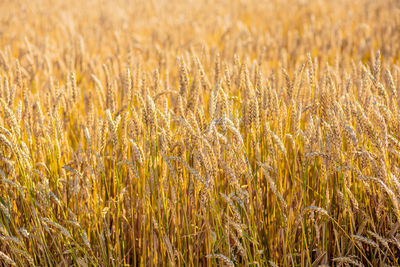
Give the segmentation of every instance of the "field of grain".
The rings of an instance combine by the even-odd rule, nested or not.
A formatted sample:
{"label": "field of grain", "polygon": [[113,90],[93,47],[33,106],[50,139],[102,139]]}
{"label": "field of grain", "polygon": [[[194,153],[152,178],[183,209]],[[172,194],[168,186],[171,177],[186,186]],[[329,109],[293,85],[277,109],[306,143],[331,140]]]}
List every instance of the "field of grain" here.
{"label": "field of grain", "polygon": [[110,0],[20,0],[1,0],[0,5],[0,266],[398,266],[400,257],[400,2],[392,0],[267,0]]}

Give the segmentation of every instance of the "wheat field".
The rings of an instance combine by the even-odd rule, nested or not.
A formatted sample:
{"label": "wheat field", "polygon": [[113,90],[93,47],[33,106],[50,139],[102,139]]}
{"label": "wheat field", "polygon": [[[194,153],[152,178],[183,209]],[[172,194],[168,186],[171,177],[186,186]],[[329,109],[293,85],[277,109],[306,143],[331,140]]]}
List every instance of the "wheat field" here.
{"label": "wheat field", "polygon": [[400,260],[400,2],[392,0],[267,0],[110,0],[19,0],[1,0],[0,5],[0,266],[362,266],[399,266]]}

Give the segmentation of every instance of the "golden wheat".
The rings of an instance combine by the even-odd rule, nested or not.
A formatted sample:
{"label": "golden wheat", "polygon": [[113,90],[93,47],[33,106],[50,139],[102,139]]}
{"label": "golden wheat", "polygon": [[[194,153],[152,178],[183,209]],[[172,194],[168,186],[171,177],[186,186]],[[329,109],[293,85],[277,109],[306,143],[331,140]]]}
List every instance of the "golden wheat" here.
{"label": "golden wheat", "polygon": [[158,1],[124,0],[100,1],[0,0],[0,265],[33,266],[225,266],[397,266],[400,260],[400,93],[399,41],[400,3],[394,0],[373,1],[279,0]]}

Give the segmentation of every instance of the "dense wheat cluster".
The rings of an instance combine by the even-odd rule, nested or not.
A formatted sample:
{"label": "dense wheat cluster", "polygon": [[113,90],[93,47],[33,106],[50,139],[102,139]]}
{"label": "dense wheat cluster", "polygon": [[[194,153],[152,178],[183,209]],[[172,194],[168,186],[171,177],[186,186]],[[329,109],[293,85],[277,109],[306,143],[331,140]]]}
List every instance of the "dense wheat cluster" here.
{"label": "dense wheat cluster", "polygon": [[0,8],[0,265],[31,266],[358,266],[397,266],[400,258],[400,5],[398,1],[303,0],[133,1],[124,0],[102,1],[1,0]]}

